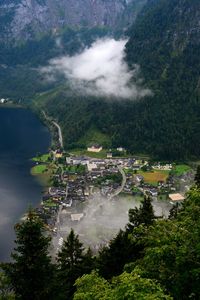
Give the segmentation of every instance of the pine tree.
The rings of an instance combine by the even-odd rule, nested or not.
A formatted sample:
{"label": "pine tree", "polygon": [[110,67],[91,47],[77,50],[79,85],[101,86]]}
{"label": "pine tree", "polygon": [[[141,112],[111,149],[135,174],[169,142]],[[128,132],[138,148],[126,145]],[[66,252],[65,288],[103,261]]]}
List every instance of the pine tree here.
{"label": "pine tree", "polygon": [[63,245],[61,250],[58,254],[57,260],[58,262],[58,279],[60,289],[60,293],[57,299],[72,299],[75,290],[74,285],[76,279],[84,274],[83,266],[84,260],[84,256],[83,252],[84,250],[83,245],[79,240],[78,235],[75,235],[75,234],[72,228],[71,231]]}
{"label": "pine tree", "polygon": [[83,245],[79,240],[78,235],[75,235],[75,234],[72,228],[67,238],[64,242],[63,246],[61,250],[58,254],[58,262],[61,269],[62,270],[67,270],[71,269],[79,264],[83,259]]}
{"label": "pine tree", "polygon": [[134,228],[138,227],[140,225],[148,226],[153,224],[155,218],[153,208],[152,206],[150,197],[144,197],[144,199],[142,205],[138,208],[130,209],[129,212],[129,222],[127,226],[127,230],[130,232]]}
{"label": "pine tree", "polygon": [[198,188],[200,188],[200,165],[198,165],[195,177],[194,181],[195,179],[195,183]]}
{"label": "pine tree", "polygon": [[87,251],[84,255],[83,261],[82,261],[81,265],[82,273],[85,274],[89,274],[94,268],[95,270],[96,263],[96,259],[93,255],[92,251],[89,247]]}
{"label": "pine tree", "polygon": [[9,264],[4,265],[3,268],[11,283],[13,289],[17,298],[17,299],[28,300],[50,299],[51,291],[51,284],[53,277],[53,267],[51,263],[50,258],[48,255],[48,249],[50,242],[50,238],[44,236],[44,226],[40,219],[30,210],[26,220],[16,225],[15,229],[16,233],[16,247],[11,255],[13,262]]}
{"label": "pine tree", "polygon": [[120,274],[123,270],[124,265],[129,262],[133,260],[134,260],[134,246],[129,238],[128,234],[124,231],[120,230],[116,237],[111,240],[108,247],[104,247],[99,253],[99,256],[97,260],[97,264],[99,272],[100,275],[107,279],[109,279]]}

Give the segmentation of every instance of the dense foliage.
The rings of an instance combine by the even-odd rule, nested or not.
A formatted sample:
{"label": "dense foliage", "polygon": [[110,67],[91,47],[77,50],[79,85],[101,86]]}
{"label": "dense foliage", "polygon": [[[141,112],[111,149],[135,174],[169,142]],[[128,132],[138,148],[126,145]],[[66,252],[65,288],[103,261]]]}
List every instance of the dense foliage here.
{"label": "dense foliage", "polygon": [[95,299],[99,300],[130,299],[170,299],[183,300],[200,298],[200,290],[199,286],[200,274],[200,190],[197,183],[190,191],[183,205],[176,208],[176,213],[168,219],[156,220],[152,212],[152,207],[149,199],[145,199],[141,207],[130,211],[130,223],[124,231],[121,230],[115,238],[94,257],[91,250],[86,251],[73,230],[70,233],[57,256],[57,262],[51,263],[47,250],[49,243],[49,238],[44,235],[43,226],[39,219],[30,212],[27,219],[16,226],[17,237],[16,242],[16,247],[13,253],[13,263],[3,264],[0,279],[0,299],[48,299]]}
{"label": "dense foliage", "polygon": [[73,95],[62,88],[49,94],[43,95],[43,99],[49,100],[44,102],[49,113],[59,120],[64,132],[65,147],[85,147],[84,143],[80,142],[80,138],[93,128],[108,136],[113,147],[121,145],[136,153],[148,153],[154,156],[165,159],[182,159],[196,157],[200,154],[200,149],[197,142],[200,136],[199,77],[200,62],[199,53],[199,13],[200,9],[198,1],[158,0],[152,0],[147,3],[138,17],[135,23],[128,33],[130,37],[126,47],[126,53],[127,61],[130,67],[136,63],[140,65],[141,73],[145,80],[145,84],[151,89],[153,96],[135,102],[122,100],[102,99]]}
{"label": "dense foliage", "polygon": [[193,0],[189,1],[181,0],[174,0],[170,1],[164,0],[150,0],[146,6],[135,24],[129,32],[130,38],[126,47],[127,59],[130,66],[135,63],[139,64],[148,86],[153,90],[154,96],[142,105],[144,113],[140,116],[136,116],[139,127],[144,129],[145,135],[145,139],[147,139],[150,145],[150,150],[159,155],[166,157],[187,157],[192,155],[198,156],[200,152],[200,148],[194,145],[199,138],[200,133],[199,128],[199,69],[200,65],[199,50],[200,37],[199,32],[199,17],[200,5],[199,1]]}
{"label": "dense foliage", "polygon": [[[153,156],[165,159],[182,159],[196,157],[200,154],[200,149],[197,142],[200,138],[199,78],[200,61],[199,54],[199,2],[194,0],[188,1],[148,0],[133,26],[128,30],[129,40],[126,47],[126,55],[128,64],[132,67],[135,63],[140,65],[141,73],[145,80],[145,84],[153,91],[153,96],[135,102],[109,99],[103,99],[78,95],[64,86],[61,78],[54,84],[45,82],[43,76],[35,69],[41,65],[45,65],[50,58],[66,54],[71,55],[82,49],[83,45],[90,45],[95,38],[104,36],[109,33],[105,28],[81,29],[73,29],[67,28],[55,35],[49,34],[23,44],[19,44],[15,47],[2,44],[0,50],[0,88],[2,97],[13,97],[17,99],[30,99],[37,93],[38,106],[46,109],[48,113],[58,120],[63,130],[65,147],[70,148],[79,148],[87,146],[87,137],[92,131],[95,135],[89,139],[98,142],[99,134],[103,134],[104,138],[102,144],[107,147],[123,146],[136,153],[147,153]],[[48,93],[42,93],[46,90],[51,89]]]}

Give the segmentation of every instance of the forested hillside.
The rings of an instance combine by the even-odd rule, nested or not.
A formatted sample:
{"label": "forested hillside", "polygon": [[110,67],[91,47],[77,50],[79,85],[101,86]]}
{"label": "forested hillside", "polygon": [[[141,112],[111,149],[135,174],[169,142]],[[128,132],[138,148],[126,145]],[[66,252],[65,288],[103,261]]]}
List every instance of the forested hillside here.
{"label": "forested hillside", "polygon": [[130,66],[135,63],[139,64],[148,85],[154,93],[154,96],[146,103],[145,120],[139,120],[140,124],[149,137],[149,141],[154,148],[154,152],[169,157],[169,156],[176,157],[183,156],[187,157],[191,155],[198,156],[200,153],[200,149],[197,142],[200,136],[200,129],[199,124],[200,120],[199,87],[199,79],[200,59],[199,55],[200,37],[200,27],[199,23],[200,11],[200,5],[199,1],[193,0],[189,1],[181,0],[175,0],[171,1],[163,0],[152,0],[146,6],[135,24],[130,31],[130,38],[126,48],[127,58]]}
{"label": "forested hillside", "polygon": [[152,96],[136,101],[104,99],[81,97],[60,90],[47,95],[49,100],[45,102],[46,108],[60,123],[63,128],[66,147],[77,146],[86,146],[79,143],[80,137],[86,134],[90,128],[96,128],[108,136],[113,146],[123,145],[133,152],[140,153],[148,153],[153,156],[165,159],[188,159],[198,157],[200,153],[198,142],[200,135],[199,72],[200,67],[199,48],[200,36],[199,17],[200,5],[199,1],[182,1],[153,0],[148,2],[139,15],[136,22],[128,32],[130,37],[126,47],[126,58],[131,68],[135,63],[140,65],[140,71],[145,83],[152,91]]}
{"label": "forested hillside", "polygon": [[140,208],[134,208],[129,211],[129,222],[124,231],[120,230],[116,237],[106,246],[100,250],[95,256],[90,249],[85,249],[72,229],[58,254],[56,261],[52,262],[48,251],[51,239],[45,233],[44,225],[31,209],[26,220],[16,225],[16,246],[12,254],[12,262],[1,264],[0,279],[0,299],[20,299],[24,300],[49,299],[59,300],[63,299],[86,300],[123,300],[159,300],[163,299],[170,300],[185,300],[192,299],[196,300],[200,298],[199,276],[200,272],[200,251],[199,247],[200,239],[200,167],[195,178],[195,185],[188,194],[186,199],[182,205],[173,207],[168,218],[159,220],[155,218],[150,198],[145,198]]}
{"label": "forested hillside", "polygon": [[[39,71],[40,66],[46,65],[51,58],[63,55],[73,55],[87,45],[89,46],[95,39],[109,35],[109,31],[106,28],[95,27],[90,29],[86,28],[74,29],[70,28],[66,28],[58,35],[47,34],[38,40],[32,40],[16,45],[7,45],[2,42],[0,49],[0,89],[2,97],[11,97],[16,100],[21,99],[28,100],[33,99],[36,93],[40,93],[53,88],[57,85],[57,82],[46,82],[45,78]],[[58,78],[59,85],[62,78]]]}

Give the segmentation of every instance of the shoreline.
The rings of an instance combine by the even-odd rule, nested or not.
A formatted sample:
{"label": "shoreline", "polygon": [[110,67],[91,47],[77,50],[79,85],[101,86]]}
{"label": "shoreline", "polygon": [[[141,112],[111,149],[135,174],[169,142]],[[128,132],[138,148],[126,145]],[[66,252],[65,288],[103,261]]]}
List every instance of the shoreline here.
{"label": "shoreline", "polygon": [[[60,127],[52,118],[48,116],[44,110],[40,110],[35,106],[32,105],[28,107],[32,112],[36,114],[39,119],[48,129],[50,133],[51,139],[51,143],[50,148],[64,148],[59,145],[62,144],[63,146],[63,142],[62,131]],[[61,139],[62,143],[60,143],[60,137],[61,135]],[[58,125],[57,127],[55,124],[55,123]],[[57,129],[60,128],[60,130]]]}
{"label": "shoreline", "polygon": [[64,148],[63,141],[63,139],[62,130],[59,124],[49,116],[47,114],[43,109],[41,112],[42,115],[43,113],[44,119],[42,118],[43,120],[47,122],[47,126],[49,123],[50,127],[50,131],[52,127],[52,123],[54,128],[53,131],[54,133],[55,131],[55,127],[57,130],[57,139],[56,144],[60,143],[59,144],[60,148],[64,149],[62,148]]}

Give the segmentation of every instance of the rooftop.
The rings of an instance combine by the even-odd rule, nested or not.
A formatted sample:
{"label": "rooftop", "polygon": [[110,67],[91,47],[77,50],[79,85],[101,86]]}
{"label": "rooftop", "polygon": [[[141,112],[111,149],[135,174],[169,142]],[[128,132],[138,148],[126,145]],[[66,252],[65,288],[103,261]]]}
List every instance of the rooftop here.
{"label": "rooftop", "polygon": [[74,221],[79,221],[83,218],[84,214],[82,213],[78,214],[71,214],[71,220]]}
{"label": "rooftop", "polygon": [[170,201],[171,200],[175,202],[178,201],[183,201],[185,199],[184,196],[179,193],[174,193],[176,194],[169,194]]}

